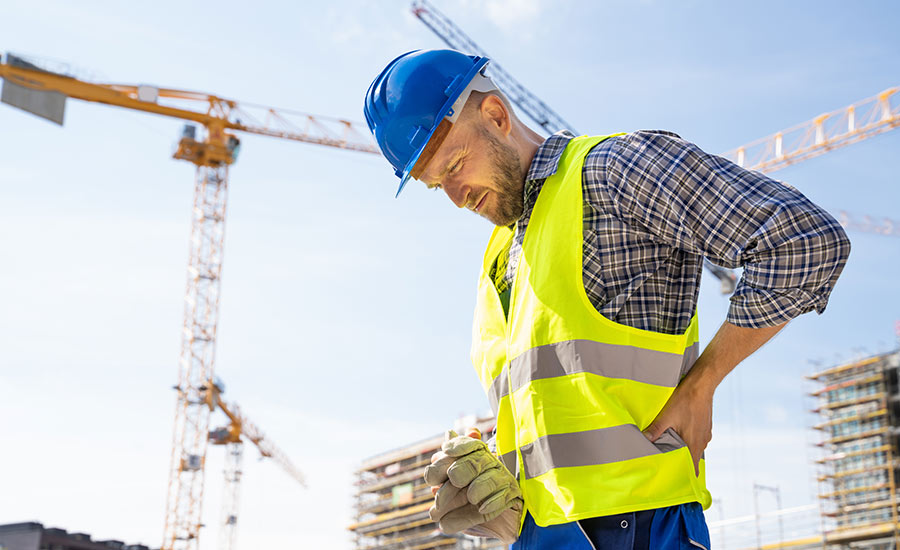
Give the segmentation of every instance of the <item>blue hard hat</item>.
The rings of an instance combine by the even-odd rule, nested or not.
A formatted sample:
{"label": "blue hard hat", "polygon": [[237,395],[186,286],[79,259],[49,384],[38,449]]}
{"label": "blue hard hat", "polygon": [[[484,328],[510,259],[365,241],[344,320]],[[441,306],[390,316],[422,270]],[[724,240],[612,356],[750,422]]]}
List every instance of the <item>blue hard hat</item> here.
{"label": "blue hard hat", "polygon": [[441,121],[446,117],[456,115],[463,105],[454,105],[474,78],[482,71],[489,61],[487,57],[471,56],[452,50],[414,50],[397,57],[375,78],[367,91],[364,108],[365,118],[383,154],[394,167],[396,175],[401,179],[397,194],[403,189],[410,176],[410,172]]}

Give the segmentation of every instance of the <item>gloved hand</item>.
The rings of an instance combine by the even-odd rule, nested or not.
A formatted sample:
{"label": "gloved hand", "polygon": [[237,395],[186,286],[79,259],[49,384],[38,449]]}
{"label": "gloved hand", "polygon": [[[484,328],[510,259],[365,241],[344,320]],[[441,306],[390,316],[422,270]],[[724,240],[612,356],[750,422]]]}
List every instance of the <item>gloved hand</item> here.
{"label": "gloved hand", "polygon": [[493,519],[477,525],[462,532],[472,536],[497,538],[505,544],[512,544],[517,541],[523,506],[523,500],[519,499],[514,502],[513,506],[505,510],[497,517]]}
{"label": "gloved hand", "polygon": [[[466,464],[474,460],[489,463],[492,457],[485,459],[484,454],[490,455],[486,443],[480,440],[480,435],[477,429],[471,428],[468,436],[458,436],[454,430],[445,431],[445,439],[441,450],[432,455],[431,460],[432,464],[426,467],[424,474],[426,483],[433,487],[440,485],[449,479],[449,470],[461,457],[466,457]],[[466,456],[471,454],[476,454],[472,458]],[[464,472],[460,472],[453,475],[458,476]],[[457,484],[460,488],[465,485]],[[460,468],[465,467],[460,464]]]}
{"label": "gloved hand", "polygon": [[475,536],[489,536],[501,539],[505,544],[516,541],[523,505],[521,494],[515,479],[489,450],[476,431],[470,435],[478,435],[478,439],[466,436],[459,436],[451,430],[447,432],[442,450],[432,455],[432,464],[425,469],[425,480],[435,491],[435,502],[430,511],[431,520],[439,522],[440,530],[449,535],[462,531]]}

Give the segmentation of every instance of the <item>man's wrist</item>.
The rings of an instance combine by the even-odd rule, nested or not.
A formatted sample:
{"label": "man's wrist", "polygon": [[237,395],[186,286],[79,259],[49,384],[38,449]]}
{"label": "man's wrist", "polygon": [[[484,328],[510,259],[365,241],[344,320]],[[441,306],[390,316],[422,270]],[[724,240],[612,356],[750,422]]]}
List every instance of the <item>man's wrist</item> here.
{"label": "man's wrist", "polygon": [[679,384],[680,390],[688,393],[692,400],[697,399],[712,399],[715,391],[722,378],[713,375],[713,369],[704,369],[702,365],[695,365],[691,371]]}

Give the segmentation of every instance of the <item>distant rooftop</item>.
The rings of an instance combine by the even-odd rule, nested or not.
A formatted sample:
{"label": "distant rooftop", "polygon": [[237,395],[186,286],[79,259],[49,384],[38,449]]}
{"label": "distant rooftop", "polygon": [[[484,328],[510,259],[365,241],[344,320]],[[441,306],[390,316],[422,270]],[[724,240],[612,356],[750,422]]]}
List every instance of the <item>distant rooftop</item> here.
{"label": "distant rooftop", "polygon": [[19,522],[21,523],[0,524],[0,549],[5,550],[76,550],[152,550],[148,546],[141,544],[127,544],[119,540],[93,540],[90,534],[79,532],[69,532],[65,529],[54,527],[45,528],[40,522]]}

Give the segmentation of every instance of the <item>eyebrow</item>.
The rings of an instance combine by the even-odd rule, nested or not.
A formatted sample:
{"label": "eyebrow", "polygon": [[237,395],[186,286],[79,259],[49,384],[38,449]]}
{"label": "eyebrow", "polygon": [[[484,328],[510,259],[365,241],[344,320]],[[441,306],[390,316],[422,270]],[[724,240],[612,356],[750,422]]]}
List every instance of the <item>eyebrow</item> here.
{"label": "eyebrow", "polygon": [[464,148],[459,148],[451,157],[441,172],[437,175],[438,184],[440,184],[446,175],[455,164],[456,162],[460,160],[464,152]]}

